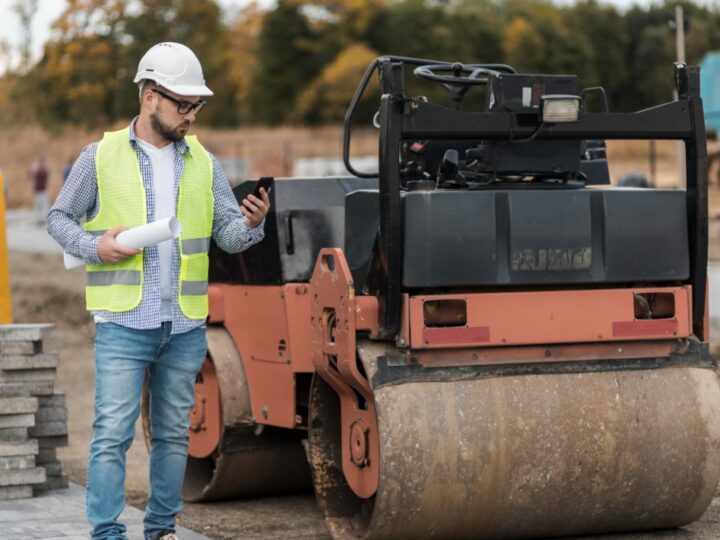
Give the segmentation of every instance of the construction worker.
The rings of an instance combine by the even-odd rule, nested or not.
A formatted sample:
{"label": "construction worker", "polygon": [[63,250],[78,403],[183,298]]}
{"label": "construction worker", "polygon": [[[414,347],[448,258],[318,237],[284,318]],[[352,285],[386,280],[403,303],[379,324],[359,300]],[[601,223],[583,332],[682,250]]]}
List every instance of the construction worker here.
{"label": "construction worker", "polygon": [[[134,81],[140,88],[140,113],[125,129],[105,134],[102,140],[83,149],[48,216],[47,231],[67,252],[87,262],[86,304],[96,323],[95,354],[96,379],[95,412],[87,475],[87,508],[93,539],[126,539],[126,527],[117,520],[124,506],[125,454],[131,444],[139,411],[144,375],[148,374],[151,430],[150,467],[150,491],[144,518],[145,540],[175,540],[175,516],[182,509],[181,490],[187,458],[189,413],[194,402],[194,382],[207,351],[205,320],[208,313],[208,252],[211,235],[219,247],[231,253],[240,251],[262,240],[264,220],[270,206],[268,193],[261,189],[260,197],[249,195],[239,206],[218,161],[187,131],[213,92],[205,85],[201,65],[194,53],[184,45],[168,42],[155,45],[142,57]],[[183,226],[179,238],[139,250],[123,246],[115,238],[122,230],[175,215]],[[88,221],[82,226],[78,223],[86,215]]]}

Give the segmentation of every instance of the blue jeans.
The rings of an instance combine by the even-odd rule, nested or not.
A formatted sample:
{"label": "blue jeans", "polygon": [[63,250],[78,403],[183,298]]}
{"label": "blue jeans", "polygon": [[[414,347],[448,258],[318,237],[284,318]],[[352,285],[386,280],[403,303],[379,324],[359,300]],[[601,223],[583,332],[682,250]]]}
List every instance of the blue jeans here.
{"label": "blue jeans", "polygon": [[206,331],[203,326],[181,334],[171,335],[171,322],[165,322],[160,329],[136,330],[109,323],[97,324],[95,342],[96,384],[95,413],[87,476],[87,510],[93,539],[126,540],[126,527],[117,520],[125,505],[124,495],[126,452],[133,441],[145,372],[149,373],[150,418],[152,430],[150,457],[150,491],[144,519],[145,538],[149,539],[162,530],[175,530],[175,516],[182,508],[181,491],[187,459],[189,416],[194,400],[194,383],[207,351]]}

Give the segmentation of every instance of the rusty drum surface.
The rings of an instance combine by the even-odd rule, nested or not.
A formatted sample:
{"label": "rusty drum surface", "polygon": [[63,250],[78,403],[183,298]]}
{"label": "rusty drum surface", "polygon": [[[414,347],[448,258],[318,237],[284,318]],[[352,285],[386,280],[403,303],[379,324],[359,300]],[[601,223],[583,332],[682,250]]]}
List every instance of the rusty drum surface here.
{"label": "rusty drum surface", "polygon": [[[407,539],[444,538],[520,539],[674,527],[695,521],[710,503],[720,475],[720,391],[714,370],[694,367],[667,367],[659,369],[518,375],[464,380],[402,383],[373,389],[379,425],[380,473],[378,490],[372,498],[360,500],[351,493],[336,469],[337,452],[326,439],[333,431],[333,416],[318,402],[331,400],[328,387],[319,380],[311,395],[317,412],[311,419],[311,462],[319,503],[335,538]],[[373,378],[377,346],[361,347],[361,355],[369,380]]]}

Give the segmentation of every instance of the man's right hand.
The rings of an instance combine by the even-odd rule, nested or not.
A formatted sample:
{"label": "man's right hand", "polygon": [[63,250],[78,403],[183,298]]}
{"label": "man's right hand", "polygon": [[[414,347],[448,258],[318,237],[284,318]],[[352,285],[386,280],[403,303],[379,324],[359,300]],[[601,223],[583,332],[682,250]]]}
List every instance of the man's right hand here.
{"label": "man's right hand", "polygon": [[140,249],[128,247],[118,243],[116,239],[117,235],[127,229],[126,227],[119,227],[108,230],[101,238],[98,247],[98,254],[103,263],[116,263],[135,255],[142,253]]}

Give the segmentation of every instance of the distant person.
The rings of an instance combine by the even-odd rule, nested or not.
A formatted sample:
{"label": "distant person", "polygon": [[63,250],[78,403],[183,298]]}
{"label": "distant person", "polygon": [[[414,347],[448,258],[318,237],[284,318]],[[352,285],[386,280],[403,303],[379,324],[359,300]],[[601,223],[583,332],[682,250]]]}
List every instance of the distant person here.
{"label": "distant person", "polygon": [[28,177],[32,181],[34,190],[33,207],[33,212],[36,223],[43,224],[48,210],[48,204],[47,189],[49,172],[46,165],[44,156],[39,156],[35,162],[31,166],[28,173]]}
{"label": "distant person", "polygon": [[[86,305],[97,323],[95,341],[95,418],[87,474],[87,509],[93,539],[127,540],[126,526],[117,520],[125,504],[126,453],[133,440],[145,373],[149,374],[150,422],[150,489],[144,520],[144,540],[175,540],[176,515],[182,508],[181,492],[188,453],[189,414],[194,402],[194,383],[207,352],[206,321],[208,313],[208,254],[211,236],[224,251],[239,252],[263,239],[264,220],[270,205],[267,191],[262,190],[259,197],[250,194],[239,207],[219,162],[188,131],[206,102],[200,97],[214,95],[205,84],[201,65],[194,53],[184,45],[168,42],[155,45],[142,57],[134,81],[139,87],[140,112],[127,128],[105,134],[102,140],[83,149],[48,216],[47,230],[66,252],[87,262]],[[176,215],[182,227],[181,237],[139,250],[124,246],[115,239],[122,230]]]}
{"label": "distant person", "polygon": [[68,159],[66,166],[63,171],[63,184],[66,182],[72,170],[73,165],[75,160],[74,156],[70,156]]}

